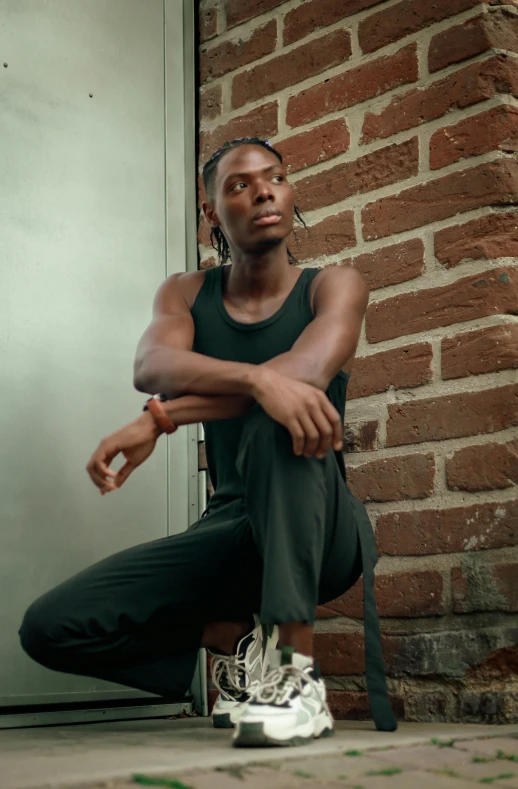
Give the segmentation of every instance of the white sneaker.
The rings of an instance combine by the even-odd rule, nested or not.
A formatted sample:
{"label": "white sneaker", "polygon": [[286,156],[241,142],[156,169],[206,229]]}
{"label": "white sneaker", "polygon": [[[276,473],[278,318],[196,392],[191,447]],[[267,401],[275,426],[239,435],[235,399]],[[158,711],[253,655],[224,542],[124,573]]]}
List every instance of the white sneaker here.
{"label": "white sneaker", "polygon": [[326,701],[326,689],[315,668],[312,659],[295,652],[289,646],[270,652],[269,666],[263,681],[250,691],[250,701],[242,705],[233,740],[233,745],[239,747],[274,745],[299,745],[311,742],[314,738],[333,735],[333,719]]}
{"label": "white sneaker", "polygon": [[211,673],[213,684],[219,692],[212,713],[213,724],[215,728],[233,728],[239,717],[243,703],[249,700],[250,691],[262,681],[267,663],[266,658],[267,652],[277,646],[278,638],[278,627],[261,625],[257,616],[254,615],[254,629],[248,634],[244,636],[238,644],[236,654],[229,656],[212,653]]}

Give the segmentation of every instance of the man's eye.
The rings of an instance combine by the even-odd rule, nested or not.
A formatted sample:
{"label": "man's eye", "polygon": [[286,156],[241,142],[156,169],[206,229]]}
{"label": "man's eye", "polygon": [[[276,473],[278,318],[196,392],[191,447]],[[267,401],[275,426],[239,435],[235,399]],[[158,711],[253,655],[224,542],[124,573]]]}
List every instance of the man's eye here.
{"label": "man's eye", "polygon": [[281,180],[279,181],[284,181],[284,176],[280,175],[277,175],[273,177],[279,179]]}
{"label": "man's eye", "polygon": [[245,186],[247,185],[242,182],[240,182],[233,185],[230,190],[232,192],[237,190],[237,187]]}

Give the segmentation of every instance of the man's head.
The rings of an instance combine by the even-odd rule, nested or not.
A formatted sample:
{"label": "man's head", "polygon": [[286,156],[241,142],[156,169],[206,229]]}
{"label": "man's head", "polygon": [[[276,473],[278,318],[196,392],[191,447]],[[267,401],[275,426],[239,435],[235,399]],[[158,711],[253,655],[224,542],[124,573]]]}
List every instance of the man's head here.
{"label": "man's head", "polygon": [[211,235],[212,244],[217,250],[222,264],[230,257],[231,249],[240,250],[248,253],[261,252],[284,243],[292,231],[294,216],[302,221],[299,213],[293,203],[293,191],[289,183],[281,154],[266,141],[252,137],[239,139],[226,143],[212,155],[203,168],[203,178],[208,200],[203,205],[204,212],[213,229]]}

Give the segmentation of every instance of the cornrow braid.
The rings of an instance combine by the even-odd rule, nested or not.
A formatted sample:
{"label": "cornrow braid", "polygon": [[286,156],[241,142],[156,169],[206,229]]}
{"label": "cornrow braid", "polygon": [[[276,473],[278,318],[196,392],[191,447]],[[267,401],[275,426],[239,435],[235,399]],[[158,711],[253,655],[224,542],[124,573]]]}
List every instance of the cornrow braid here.
{"label": "cornrow braid", "polygon": [[[225,143],[212,154],[205,164],[202,171],[203,181],[207,194],[211,200],[214,187],[217,166],[222,157],[231,150],[242,145],[259,145],[274,154],[282,164],[283,160],[281,153],[272,146],[269,141],[256,137],[241,137]],[[231,258],[231,252],[227,241],[220,227],[213,227],[210,234],[211,244],[217,253],[220,265],[225,265]],[[295,219],[307,230],[307,226],[298,207],[294,206]],[[288,248],[288,254],[290,265],[298,262]]]}

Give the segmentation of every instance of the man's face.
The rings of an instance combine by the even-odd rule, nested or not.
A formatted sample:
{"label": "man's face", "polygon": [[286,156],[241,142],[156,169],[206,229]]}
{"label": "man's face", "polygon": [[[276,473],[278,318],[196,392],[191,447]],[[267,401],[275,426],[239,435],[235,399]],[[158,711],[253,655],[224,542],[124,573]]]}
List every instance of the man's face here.
{"label": "man's face", "polygon": [[231,150],[220,160],[216,172],[212,221],[216,220],[220,225],[230,245],[248,252],[261,251],[280,244],[293,230],[294,205],[292,187],[288,182],[285,168],[274,154],[258,145],[242,145]]}

